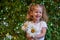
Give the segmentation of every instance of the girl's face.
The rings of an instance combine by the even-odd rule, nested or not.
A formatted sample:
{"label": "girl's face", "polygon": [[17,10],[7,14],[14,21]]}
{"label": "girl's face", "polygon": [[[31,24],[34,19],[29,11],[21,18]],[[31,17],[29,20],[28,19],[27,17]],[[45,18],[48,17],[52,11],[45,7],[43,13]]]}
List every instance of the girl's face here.
{"label": "girl's face", "polygon": [[34,9],[32,14],[34,19],[32,20],[36,19],[34,20],[40,20],[40,19],[42,16],[42,7],[35,7],[35,11]]}

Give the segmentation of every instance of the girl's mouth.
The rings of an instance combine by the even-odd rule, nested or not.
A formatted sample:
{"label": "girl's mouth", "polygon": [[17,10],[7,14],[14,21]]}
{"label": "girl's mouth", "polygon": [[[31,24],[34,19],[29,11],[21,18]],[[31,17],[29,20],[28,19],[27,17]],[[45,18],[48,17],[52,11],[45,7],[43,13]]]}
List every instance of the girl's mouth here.
{"label": "girl's mouth", "polygon": [[36,18],[37,18],[41,17],[37,15]]}

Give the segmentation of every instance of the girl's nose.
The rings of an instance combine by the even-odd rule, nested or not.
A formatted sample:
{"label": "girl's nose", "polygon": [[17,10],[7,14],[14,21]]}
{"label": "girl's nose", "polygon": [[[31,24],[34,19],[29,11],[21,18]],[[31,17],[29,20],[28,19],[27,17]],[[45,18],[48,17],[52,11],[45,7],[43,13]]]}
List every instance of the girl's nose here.
{"label": "girl's nose", "polygon": [[37,15],[41,14],[39,13],[38,11]]}
{"label": "girl's nose", "polygon": [[36,14],[39,15],[39,13]]}

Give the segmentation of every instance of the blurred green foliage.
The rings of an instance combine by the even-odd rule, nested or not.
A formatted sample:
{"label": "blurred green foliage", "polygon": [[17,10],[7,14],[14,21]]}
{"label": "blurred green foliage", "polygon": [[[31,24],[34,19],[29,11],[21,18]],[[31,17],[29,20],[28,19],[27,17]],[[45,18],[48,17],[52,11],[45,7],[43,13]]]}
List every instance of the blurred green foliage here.
{"label": "blurred green foliage", "polygon": [[60,40],[60,20],[59,22],[60,18],[60,0],[0,0],[0,40],[26,40],[25,33],[25,32],[21,30],[21,26],[23,25],[24,21],[26,21],[25,17],[26,19],[26,16],[28,7],[30,3],[38,3],[44,5],[45,5],[46,9],[47,9],[47,13],[49,18],[49,20],[47,24],[48,24],[48,27],[46,35],[45,40]]}

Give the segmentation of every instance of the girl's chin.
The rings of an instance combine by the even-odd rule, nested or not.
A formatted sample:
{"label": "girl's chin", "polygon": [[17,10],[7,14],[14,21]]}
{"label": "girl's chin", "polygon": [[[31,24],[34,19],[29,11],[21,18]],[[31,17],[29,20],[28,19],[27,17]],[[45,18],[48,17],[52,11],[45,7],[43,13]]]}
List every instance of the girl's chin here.
{"label": "girl's chin", "polygon": [[37,21],[41,19],[39,18],[34,19]]}
{"label": "girl's chin", "polygon": [[41,17],[37,18],[33,18],[33,20],[37,20],[36,21],[41,19],[39,18]]}
{"label": "girl's chin", "polygon": [[39,20],[41,18],[39,17],[38,19],[38,17],[35,19]]}

